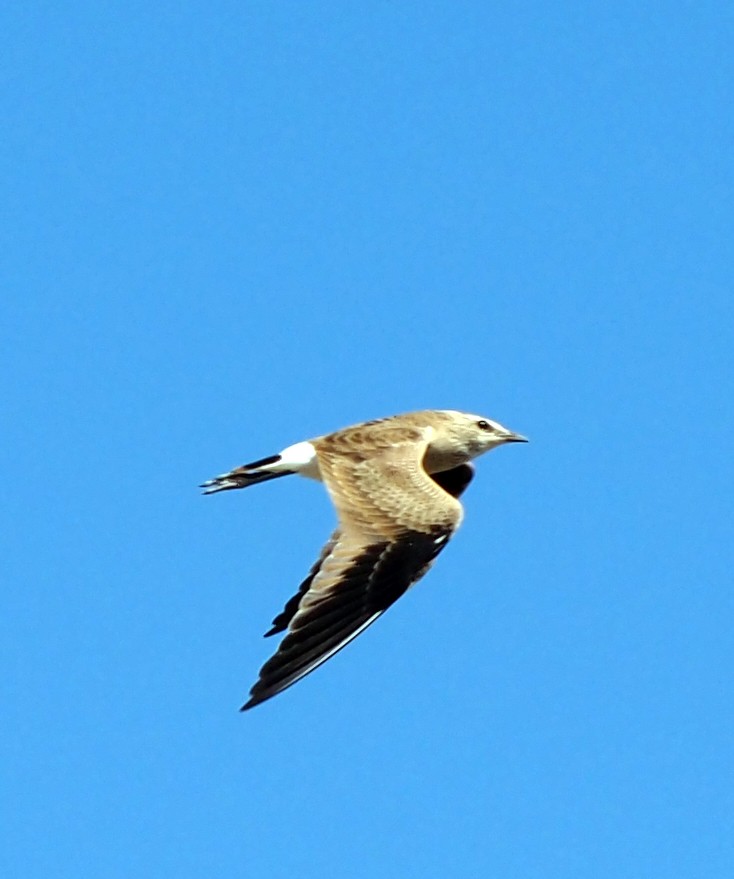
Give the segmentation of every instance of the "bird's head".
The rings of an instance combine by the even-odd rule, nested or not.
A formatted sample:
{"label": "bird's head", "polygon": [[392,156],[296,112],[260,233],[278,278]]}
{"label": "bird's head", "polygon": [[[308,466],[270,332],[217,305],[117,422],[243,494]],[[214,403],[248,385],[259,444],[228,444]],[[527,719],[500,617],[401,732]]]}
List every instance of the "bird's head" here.
{"label": "bird's head", "polygon": [[444,412],[446,417],[436,438],[431,444],[434,448],[443,446],[447,452],[452,448],[466,460],[470,460],[500,445],[513,442],[527,442],[527,438],[508,429],[498,422],[483,416],[449,410]]}

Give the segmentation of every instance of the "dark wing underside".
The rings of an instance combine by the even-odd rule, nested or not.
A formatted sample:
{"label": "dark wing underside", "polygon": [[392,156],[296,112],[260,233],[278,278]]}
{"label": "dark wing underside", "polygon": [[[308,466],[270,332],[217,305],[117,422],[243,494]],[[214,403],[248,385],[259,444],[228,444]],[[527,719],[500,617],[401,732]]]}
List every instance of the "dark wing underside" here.
{"label": "dark wing underside", "polygon": [[[289,629],[274,656],[265,663],[243,709],[248,709],[284,690],[326,661],[372,623],[413,584],[424,575],[453,532],[453,528],[437,526],[429,531],[404,530],[390,539],[356,547],[351,551],[347,540],[343,540],[339,530],[335,531],[298,591],[287,603],[283,611],[275,618],[267,636]],[[474,468],[466,464],[432,477],[436,483],[454,497],[459,497],[471,480]]]}
{"label": "dark wing underside", "polygon": [[432,480],[452,496],[457,499],[461,496],[466,489],[473,478],[474,474],[474,468],[472,464],[468,463],[464,463],[453,468],[439,473],[430,474]]}
{"label": "dark wing underside", "polygon": [[258,682],[252,687],[250,700],[242,707],[247,709],[281,692],[331,657],[375,620],[409,588],[427,569],[448,540],[450,532],[439,533],[405,532],[395,541],[374,544],[363,548],[362,552],[352,558],[332,587],[320,594],[309,593],[308,605],[299,592],[300,606],[291,620],[288,633],[275,654],[261,669]]}

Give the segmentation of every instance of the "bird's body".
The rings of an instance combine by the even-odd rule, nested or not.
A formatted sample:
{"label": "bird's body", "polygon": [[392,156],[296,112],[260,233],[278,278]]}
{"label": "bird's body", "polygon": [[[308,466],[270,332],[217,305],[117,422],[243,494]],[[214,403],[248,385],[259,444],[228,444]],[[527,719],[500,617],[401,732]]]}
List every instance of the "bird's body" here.
{"label": "bird's body", "polygon": [[498,445],[526,440],[491,420],[452,410],[426,410],[363,423],[287,447],[281,453],[244,465],[203,484],[205,494],[244,487],[295,473],[324,482],[336,509],[340,523],[295,596],[291,598],[267,635],[289,630],[275,655],[263,666],[245,710],[277,694],[319,666],[366,628],[426,572],[461,522],[464,509],[458,500],[474,474],[470,460]]}

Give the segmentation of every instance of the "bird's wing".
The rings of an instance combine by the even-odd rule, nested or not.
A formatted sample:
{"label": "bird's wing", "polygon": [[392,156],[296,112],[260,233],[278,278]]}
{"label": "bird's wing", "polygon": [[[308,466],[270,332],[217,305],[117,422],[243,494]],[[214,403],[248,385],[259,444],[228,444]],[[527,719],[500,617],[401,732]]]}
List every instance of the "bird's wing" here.
{"label": "bird's wing", "polygon": [[322,475],[339,514],[340,524],[296,594],[273,623],[270,635],[289,628],[275,655],[265,663],[243,709],[247,709],[279,693],[322,664],[364,630],[425,573],[461,522],[462,508],[457,499],[471,478],[471,468],[465,464],[441,475],[445,488],[423,470],[421,463],[429,438],[424,430],[379,449],[345,456],[344,449],[329,444],[330,437],[320,441],[319,460]]}
{"label": "bird's wing", "polygon": [[452,496],[458,499],[464,492],[474,477],[474,466],[470,463],[464,463],[448,470],[437,473],[431,474],[431,479]]}
{"label": "bird's wing", "polygon": [[336,529],[324,546],[319,557],[310,570],[306,577],[299,586],[297,592],[287,602],[282,612],[273,619],[271,629],[266,632],[264,637],[269,637],[286,630],[298,609],[304,596],[310,588],[313,581],[319,572],[324,562],[332,553],[341,536],[339,529]]}
{"label": "bird's wing", "polygon": [[[319,557],[310,570],[307,576],[299,586],[297,592],[287,602],[282,612],[273,619],[271,629],[264,634],[266,638],[285,631],[299,608],[302,598],[308,591],[326,558],[330,556],[341,535],[337,528],[323,548]],[[468,462],[439,473],[431,474],[431,478],[442,488],[457,499],[466,490],[474,475],[474,466]]]}

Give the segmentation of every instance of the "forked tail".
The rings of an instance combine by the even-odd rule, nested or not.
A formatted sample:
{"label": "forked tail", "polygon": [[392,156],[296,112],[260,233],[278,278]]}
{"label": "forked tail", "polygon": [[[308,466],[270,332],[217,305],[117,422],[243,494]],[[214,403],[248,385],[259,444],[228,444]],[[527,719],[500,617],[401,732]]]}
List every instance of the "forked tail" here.
{"label": "forked tail", "polygon": [[203,494],[211,494],[221,491],[244,488],[256,484],[291,474],[297,472],[282,461],[282,455],[274,455],[236,468],[229,472],[216,477],[205,482],[200,486],[203,490]]}

